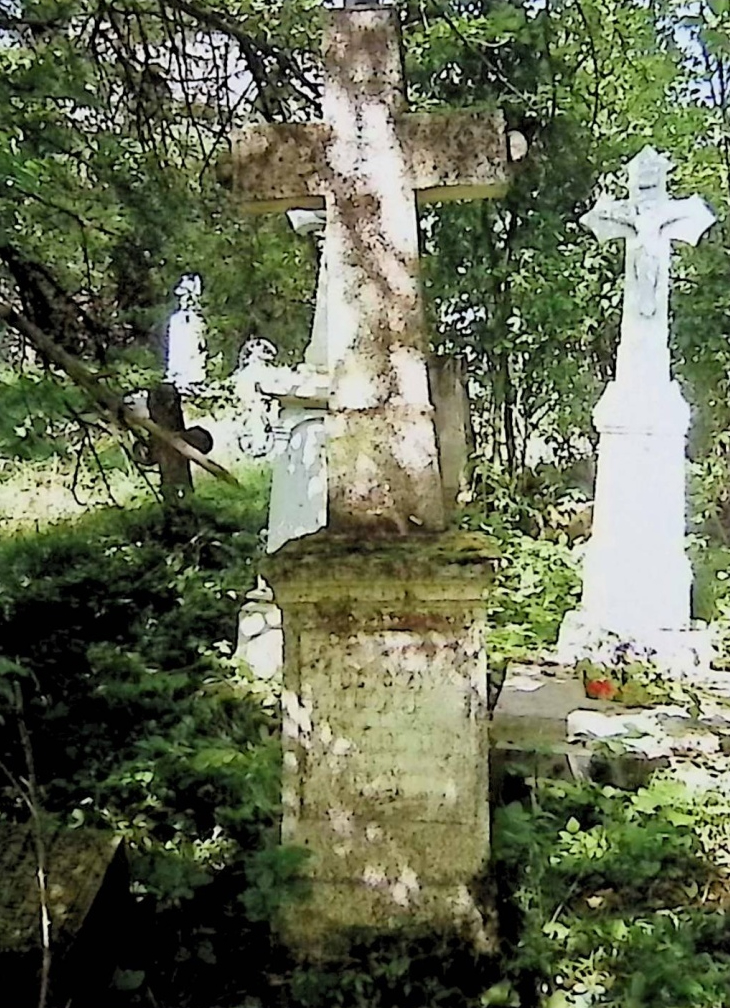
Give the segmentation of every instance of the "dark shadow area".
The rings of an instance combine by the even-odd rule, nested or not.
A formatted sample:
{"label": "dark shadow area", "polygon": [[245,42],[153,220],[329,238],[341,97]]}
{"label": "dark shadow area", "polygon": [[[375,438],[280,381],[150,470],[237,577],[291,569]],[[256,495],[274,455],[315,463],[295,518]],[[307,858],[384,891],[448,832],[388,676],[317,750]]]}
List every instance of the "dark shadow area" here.
{"label": "dark shadow area", "polygon": [[[20,830],[37,815],[40,841],[48,847],[50,836],[80,836],[89,829],[124,838],[130,884],[99,880],[101,902],[85,908],[74,946],[55,943],[50,1008],[86,1008],[103,1002],[111,1008],[152,1004],[198,1007],[239,1003],[251,975],[259,978],[272,953],[268,918],[289,891],[289,881],[301,861],[297,853],[276,848],[279,795],[278,718],[249,693],[239,667],[231,662],[243,594],[252,586],[267,493],[264,478],[236,490],[211,484],[183,511],[171,516],[152,504],[128,512],[110,509],[36,533],[19,534],[0,541],[0,612],[1,822]],[[82,855],[63,863],[62,879],[85,872]],[[13,955],[3,956],[5,981],[11,985]],[[29,863],[30,901],[36,869]]]}
{"label": "dark shadow area", "polygon": [[477,953],[469,940],[451,931],[412,928],[390,933],[369,934],[365,931],[355,930],[347,933],[346,940],[351,942],[347,956],[322,964],[294,965],[284,978],[284,996],[279,1004],[288,1008],[329,1008],[334,1005],[355,1008],[415,1008],[434,1005],[449,1008],[475,1008],[486,1003],[482,999],[484,992],[500,979],[495,956]]}

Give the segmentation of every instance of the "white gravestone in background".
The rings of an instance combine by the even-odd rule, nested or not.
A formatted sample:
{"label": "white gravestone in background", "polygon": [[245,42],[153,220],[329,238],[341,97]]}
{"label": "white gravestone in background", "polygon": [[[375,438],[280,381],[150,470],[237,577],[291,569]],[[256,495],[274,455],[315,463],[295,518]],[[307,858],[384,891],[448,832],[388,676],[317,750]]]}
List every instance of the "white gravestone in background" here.
{"label": "white gravestone in background", "polygon": [[258,577],[256,587],[247,593],[245,602],[240,611],[238,627],[237,645],[234,657],[242,659],[250,670],[253,684],[258,687],[258,692],[266,684],[275,692],[279,685],[279,678],[283,663],[283,636],[281,612],[274,602],[272,590],[262,579]]}
{"label": "white gravestone in background", "polygon": [[[327,313],[327,278],[325,253],[320,260],[312,335],[302,364],[295,368],[275,365],[276,348],[267,340],[252,340],[244,347],[242,365],[237,377],[237,394],[248,406],[246,431],[241,443],[242,448],[254,454],[268,455],[272,462],[272,482],[268,523],[267,552],[273,553],[288,541],[315,532],[327,524],[327,486],[325,440],[325,420],[330,383]],[[323,211],[293,210],[288,217],[297,233],[321,234],[325,227]]]}
{"label": "white gravestone in background", "polygon": [[669,265],[672,240],[695,244],[715,219],[700,197],[676,200],[667,197],[666,177],[672,162],[648,146],[629,163],[629,200],[615,201],[603,195],[581,221],[601,241],[619,238],[626,242],[625,292],[615,380],[609,383],[594,411],[594,423],[600,435],[592,534],[586,549],[581,607],[565,617],[558,643],[558,661],[570,663],[585,657],[610,662],[618,644],[635,643],[667,671],[689,673],[709,663],[711,648],[706,635],[690,628],[691,567],[685,552],[685,440],[691,416],[678,384],[671,379],[668,340]]}
{"label": "white gravestone in background", "polygon": [[170,316],[166,344],[165,381],[175,385],[180,393],[185,393],[195,386],[201,386],[206,382],[205,324],[200,308],[200,299],[202,288],[200,276],[192,274],[183,275],[173,291],[179,302],[177,310]]}
{"label": "white gravestone in background", "polygon": [[[298,380],[279,400],[283,408],[277,432],[281,449],[275,456],[273,467],[267,547],[268,552],[274,552],[287,541],[315,532],[327,525],[327,481],[325,421],[330,387],[331,366],[327,318],[328,278],[325,249],[321,254],[317,282],[315,312],[311,339],[305,351],[304,364],[293,373]],[[321,238],[325,230],[325,213],[321,211],[294,210],[287,215],[296,233],[312,233]]]}

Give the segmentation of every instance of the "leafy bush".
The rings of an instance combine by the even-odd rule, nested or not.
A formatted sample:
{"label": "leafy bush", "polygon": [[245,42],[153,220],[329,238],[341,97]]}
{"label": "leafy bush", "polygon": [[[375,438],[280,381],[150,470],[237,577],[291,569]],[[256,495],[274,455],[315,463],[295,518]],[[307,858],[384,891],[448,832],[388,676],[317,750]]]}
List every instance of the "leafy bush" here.
{"label": "leafy bush", "polygon": [[580,503],[578,493],[566,491],[558,479],[528,471],[514,479],[495,467],[480,462],[474,472],[472,499],[465,509],[464,521],[470,528],[490,534],[499,546],[500,558],[497,562],[494,580],[487,598],[489,629],[486,643],[492,672],[498,676],[509,660],[531,656],[555,643],[564,614],[577,605],[580,586],[578,571],[579,562],[565,529]]}
{"label": "leafy bush", "polygon": [[[233,1002],[250,983],[240,962],[245,949],[265,963],[270,943],[266,917],[286,895],[298,854],[276,848],[279,783],[278,722],[249,694],[246,671],[231,659],[243,593],[251,586],[266,493],[263,478],[252,476],[242,492],[214,486],[172,522],[154,505],[126,512],[111,509],[39,534],[26,533],[0,543],[0,633],[5,657],[0,673],[0,714],[4,717],[0,757],[17,780],[28,772],[18,730],[28,728],[44,811],[68,827],[105,826],[127,839],[137,910],[128,948],[120,953],[132,969],[122,975],[116,1004],[147,1004],[147,990],[160,1003],[195,1006]],[[25,814],[16,790],[8,783],[0,793],[0,812],[11,819]]]}
{"label": "leafy bush", "polygon": [[423,929],[354,938],[347,958],[316,966],[294,966],[287,979],[287,1008],[335,1008],[340,1005],[349,1008],[422,1008],[427,1005],[448,1008],[471,1008],[500,1002],[491,1000],[490,994],[499,988],[494,957],[477,954],[469,944],[455,935]]}
{"label": "leafy bush", "polygon": [[500,558],[494,584],[487,601],[490,626],[487,641],[492,668],[499,669],[507,659],[532,655],[555,642],[564,613],[577,605],[580,587],[576,559],[567,544],[514,532],[502,540]]}
{"label": "leafy bush", "polygon": [[727,891],[723,865],[726,859],[728,799],[725,795],[690,788],[668,774],[656,774],[647,786],[633,793],[592,784],[538,781],[532,808],[514,804],[498,811],[494,834],[504,901],[513,909],[507,972],[522,995],[522,1006],[540,1005],[549,1008],[585,1008],[596,1003],[611,1008],[661,1008],[721,1008],[730,988],[730,949],[724,913]]}
{"label": "leafy bush", "polygon": [[47,459],[56,454],[63,455],[70,452],[72,445],[78,438],[78,427],[71,416],[71,408],[81,413],[85,397],[76,388],[66,388],[48,372],[29,368],[22,374],[3,367],[0,371],[0,392],[3,404],[2,418],[0,422],[0,458],[4,459],[4,469],[12,470],[13,464],[26,461]]}

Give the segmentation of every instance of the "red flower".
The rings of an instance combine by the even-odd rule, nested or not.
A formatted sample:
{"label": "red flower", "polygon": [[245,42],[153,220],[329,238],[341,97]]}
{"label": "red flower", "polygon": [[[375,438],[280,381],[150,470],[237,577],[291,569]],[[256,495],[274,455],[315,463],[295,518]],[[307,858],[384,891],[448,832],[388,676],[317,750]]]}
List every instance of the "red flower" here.
{"label": "red flower", "polygon": [[614,683],[609,679],[601,679],[589,680],[585,685],[586,696],[593,699],[602,699],[613,700],[617,693],[617,689]]}

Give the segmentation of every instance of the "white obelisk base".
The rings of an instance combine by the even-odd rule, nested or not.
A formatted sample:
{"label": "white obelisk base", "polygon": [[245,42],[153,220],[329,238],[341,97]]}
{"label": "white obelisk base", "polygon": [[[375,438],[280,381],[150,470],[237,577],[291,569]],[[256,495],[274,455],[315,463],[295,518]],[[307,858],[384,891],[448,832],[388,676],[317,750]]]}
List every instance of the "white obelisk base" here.
{"label": "white obelisk base", "polygon": [[681,677],[696,677],[708,671],[713,649],[709,632],[692,629],[690,617],[691,567],[685,552],[685,443],[690,411],[675,381],[659,380],[648,385],[625,378],[609,383],[594,411],[594,423],[600,435],[592,535],[586,549],[581,606],[565,616],[558,642],[558,661],[569,665],[583,658],[610,664],[617,656],[617,647],[628,644],[640,654],[646,654],[663,672]]}

